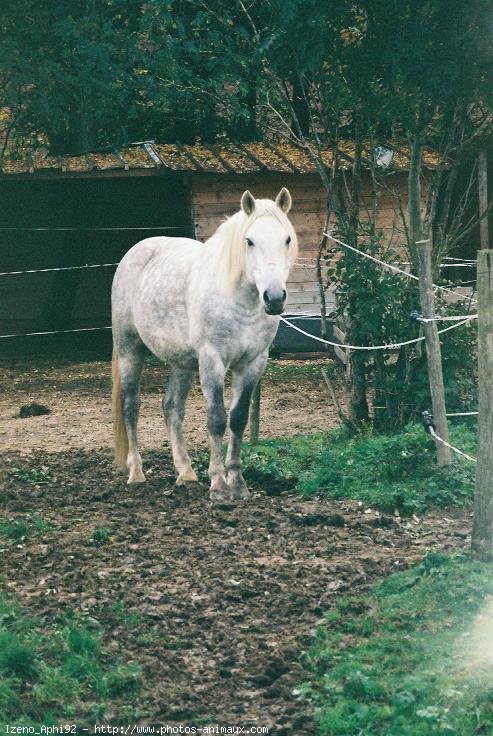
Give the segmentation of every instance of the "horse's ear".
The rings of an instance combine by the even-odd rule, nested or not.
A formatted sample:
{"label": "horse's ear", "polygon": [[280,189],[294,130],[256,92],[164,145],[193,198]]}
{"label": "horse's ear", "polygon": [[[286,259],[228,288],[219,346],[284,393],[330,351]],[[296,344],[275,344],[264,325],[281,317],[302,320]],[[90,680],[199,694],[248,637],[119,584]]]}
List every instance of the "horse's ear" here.
{"label": "horse's ear", "polygon": [[251,215],[255,208],[255,200],[253,196],[248,189],[243,194],[241,200],[241,207],[247,215]]}
{"label": "horse's ear", "polygon": [[276,198],[275,203],[283,212],[287,214],[290,210],[292,205],[292,199],[289,191],[285,186],[280,191]]}

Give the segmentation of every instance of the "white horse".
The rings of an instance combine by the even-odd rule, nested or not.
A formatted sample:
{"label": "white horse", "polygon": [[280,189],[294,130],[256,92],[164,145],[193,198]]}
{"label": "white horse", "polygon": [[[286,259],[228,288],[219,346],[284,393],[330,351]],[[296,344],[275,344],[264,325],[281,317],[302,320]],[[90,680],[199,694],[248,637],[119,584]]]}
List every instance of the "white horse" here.
{"label": "white horse", "polygon": [[[136,244],[122,259],[115,274],[112,290],[113,364],[113,408],[116,463],[129,471],[128,484],[145,481],[137,440],[140,376],[147,348],[156,356],[170,365],[170,375],[163,408],[179,485],[198,480],[184,444],[182,428],[186,400],[198,367],[205,402],[211,450],[209,469],[211,500],[244,499],[249,495],[241,470],[241,444],[248,417],[250,397],[265,368],[269,347],[275,335],[286,300],[286,282],[297,253],[297,238],[287,215],[291,207],[291,193],[283,187],[275,200],[255,199],[248,190],[241,197],[241,210],[225,221],[205,244],[186,238],[151,237]],[[224,466],[221,451],[227,420],[223,397],[225,374],[231,368],[233,396],[229,418],[230,438]]]}

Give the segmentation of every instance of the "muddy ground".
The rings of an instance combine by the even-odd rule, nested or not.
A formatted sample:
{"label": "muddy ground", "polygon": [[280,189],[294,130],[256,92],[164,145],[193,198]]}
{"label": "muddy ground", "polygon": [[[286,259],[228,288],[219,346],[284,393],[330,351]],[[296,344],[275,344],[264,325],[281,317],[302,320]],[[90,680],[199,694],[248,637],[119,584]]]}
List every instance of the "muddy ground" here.
{"label": "muddy ground", "polygon": [[[111,447],[111,365],[107,362],[54,363],[46,360],[33,366],[27,360],[0,364],[0,451],[14,449],[24,453],[38,448],[53,452],[71,449],[98,449]],[[277,361],[275,375],[265,378],[262,402],[262,437],[290,435],[339,426],[337,414],[328,396],[320,373],[310,380],[297,381],[292,375],[296,360]],[[164,423],[161,408],[166,372],[161,364],[148,363],[143,372],[141,409],[139,423],[139,439],[143,449],[161,449],[166,443]],[[184,425],[190,448],[205,447],[207,439],[203,398],[197,380],[189,397]],[[27,421],[18,421],[19,407],[34,402],[48,406],[52,412],[48,415],[32,417]],[[314,367],[327,365],[328,359],[315,359],[304,364]],[[226,400],[231,396],[227,387]]]}
{"label": "muddy ground", "polygon": [[[3,382],[11,385],[10,393],[2,398],[1,518],[22,518],[34,513],[53,524],[53,529],[18,544],[3,543],[0,570],[3,586],[49,626],[56,616],[70,609],[104,631],[103,652],[140,665],[143,685],[138,696],[129,696],[127,703],[135,708],[132,718],[126,712],[125,723],[202,725],[212,723],[246,727],[250,724],[268,726],[273,735],[317,733],[308,707],[295,693],[309,675],[309,664],[304,654],[317,621],[344,595],[364,592],[375,580],[418,561],[427,548],[457,549],[466,545],[470,519],[466,512],[449,512],[408,519],[383,516],[354,502],[330,502],[322,498],[304,500],[289,487],[274,486],[264,477],[254,479],[252,500],[232,507],[210,508],[205,485],[176,488],[168,450],[148,449],[162,444],[162,423],[156,438],[150,400],[157,412],[157,378],[148,377],[149,401],[144,457],[149,482],[128,490],[124,478],[113,471],[107,430],[95,425],[108,421],[105,393],[108,386],[108,366],[104,364],[44,368],[34,386],[32,372],[13,367],[4,372]],[[292,379],[288,389],[274,383],[264,391],[264,406],[273,408],[268,422],[264,419],[263,434],[289,434],[321,428],[336,421],[328,415],[326,397],[316,381],[298,384]],[[49,417],[13,418],[16,408],[30,397],[55,409]],[[196,448],[203,447],[204,430],[197,397],[197,413],[189,415],[188,429],[196,431]],[[111,703],[103,721],[123,724],[121,701]],[[92,541],[95,528],[106,528],[109,537],[98,546]],[[87,712],[79,712],[79,722],[91,721]],[[279,423],[291,412],[291,425]]]}

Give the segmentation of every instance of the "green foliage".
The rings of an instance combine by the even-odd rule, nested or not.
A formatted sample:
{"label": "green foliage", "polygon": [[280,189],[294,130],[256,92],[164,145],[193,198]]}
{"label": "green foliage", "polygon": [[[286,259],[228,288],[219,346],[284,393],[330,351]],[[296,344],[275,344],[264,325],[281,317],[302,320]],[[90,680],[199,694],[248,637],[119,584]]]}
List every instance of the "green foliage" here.
{"label": "green foliage", "polygon": [[96,527],[93,533],[91,538],[91,542],[96,546],[102,546],[106,544],[110,541],[110,532],[107,528],[103,527]]}
{"label": "green foliage", "polygon": [[315,705],[320,732],[327,736],[355,736],[362,734],[377,736],[437,736],[442,733],[454,736],[469,736],[490,733],[493,728],[493,679],[490,671],[477,671],[471,665],[477,653],[460,644],[468,640],[473,647],[478,645],[468,636],[475,616],[485,602],[485,597],[493,593],[492,567],[470,561],[465,555],[449,557],[432,551],[419,565],[405,572],[393,575],[372,589],[365,599],[351,598],[329,613],[325,623],[317,629],[314,642],[306,655],[314,676],[302,689],[302,694]]}
{"label": "green foliage", "polygon": [[249,140],[259,135],[258,124],[268,133],[280,123],[273,107],[299,135],[298,125],[305,133],[314,127],[328,139],[353,137],[355,113],[365,120],[365,130],[374,137],[405,133],[419,125],[435,143],[459,104],[466,108],[479,99],[484,105],[490,95],[491,54],[488,35],[487,8],[482,0],[464,3],[459,0],[368,2],[363,7],[346,0],[321,3],[314,0],[274,0],[246,5],[219,0],[212,4],[196,0],[87,0],[77,3],[61,0],[48,3],[20,0],[4,6],[0,31],[1,107],[10,111],[5,129],[21,143],[48,143],[54,152],[76,152],[148,138],[193,142],[198,138],[209,141],[227,136]]}
{"label": "green foliage", "polygon": [[17,678],[22,682],[26,681],[35,674],[36,669],[35,664],[35,654],[30,648],[21,644],[15,635],[7,631],[0,632],[0,671],[4,676]]}
{"label": "green foliage", "polygon": [[[462,461],[443,469],[437,468],[435,448],[421,426],[410,426],[397,435],[372,435],[334,444],[329,442],[316,463],[301,476],[298,487],[305,493],[321,492],[333,498],[354,498],[376,508],[380,508],[389,512],[395,509],[407,514],[435,506],[460,505],[472,498],[474,486],[474,469]],[[465,429],[458,429],[451,434],[459,446],[469,448],[474,441],[472,434]]]}
{"label": "green foliage", "polygon": [[62,0],[40,4],[32,0],[22,0],[4,10],[0,32],[0,65],[2,69],[2,105],[10,109],[14,135],[22,140],[38,144],[47,138],[53,152],[81,152],[119,140],[128,140],[129,128],[140,109],[140,118],[145,111],[145,97],[139,93],[138,75],[134,71],[138,63],[139,51],[137,31],[140,4],[133,1],[91,0],[76,4]]}
{"label": "green foliage", "polygon": [[[474,486],[474,467],[459,458],[450,468],[437,468],[434,445],[421,426],[410,426],[392,436],[375,434],[355,435],[346,430],[282,439],[263,440],[253,448],[245,444],[243,451],[246,477],[250,483],[261,480],[281,489],[295,489],[306,495],[320,493],[336,499],[352,498],[376,509],[392,512],[396,509],[405,514],[420,512],[428,508],[463,504],[472,498]],[[451,428],[451,440],[466,451],[475,452],[475,432],[463,424]]]}
{"label": "green foliage", "polygon": [[[350,251],[345,251],[333,269],[329,270],[329,278],[339,286],[339,296],[336,313],[338,317],[348,321],[347,340],[349,344],[366,345],[396,344],[419,336],[417,325],[411,321],[410,313],[419,307],[419,296],[414,284],[410,286],[404,278],[378,267],[372,262]],[[401,347],[397,360],[391,360],[392,351],[377,351],[358,356],[365,364],[365,381],[374,391],[374,410],[373,423],[376,429],[391,431],[406,424],[420,409],[415,399],[409,407],[407,403],[411,389],[419,402],[415,376],[417,364],[423,365],[420,347],[410,346]],[[370,235],[365,243],[358,241],[358,246],[370,255],[378,257],[387,262],[399,262],[398,255],[389,247],[383,247],[383,232],[374,236]]]}
{"label": "green foliage", "polygon": [[[473,319],[469,324],[446,333],[441,341],[442,363],[444,378],[447,412],[473,411],[477,410],[478,404],[477,343],[477,327]],[[463,314],[468,311],[474,312],[475,308],[469,310],[462,304],[439,307],[440,313],[451,315]]]}
{"label": "green foliage", "polygon": [[110,698],[121,697],[138,691],[140,679],[139,669],[132,663],[125,665],[111,659],[101,646],[101,632],[88,629],[83,622],[73,618],[59,617],[58,622],[47,627],[46,623],[26,616],[22,610],[0,597],[0,722],[16,725],[58,724],[62,718],[86,711],[97,697],[101,703]]}

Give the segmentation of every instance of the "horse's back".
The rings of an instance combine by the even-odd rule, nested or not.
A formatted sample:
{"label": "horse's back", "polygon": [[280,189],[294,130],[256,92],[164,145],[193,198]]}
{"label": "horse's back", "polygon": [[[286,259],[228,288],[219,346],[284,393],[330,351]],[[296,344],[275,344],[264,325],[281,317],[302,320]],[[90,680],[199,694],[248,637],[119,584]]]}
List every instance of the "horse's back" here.
{"label": "horse's back", "polygon": [[196,256],[203,246],[200,242],[189,238],[155,237],[150,237],[139,242],[128,250],[120,262],[115,275],[116,276],[130,269],[135,276],[140,272],[155,259],[159,258],[176,257],[187,260]]}
{"label": "horse's back", "polygon": [[116,271],[112,289],[112,314],[114,337],[117,347],[125,341],[128,335],[137,335],[151,351],[163,359],[183,350],[188,351],[188,320],[186,298],[191,268],[200,256],[203,246],[200,242],[187,238],[153,237],[140,241],[125,254]]}

